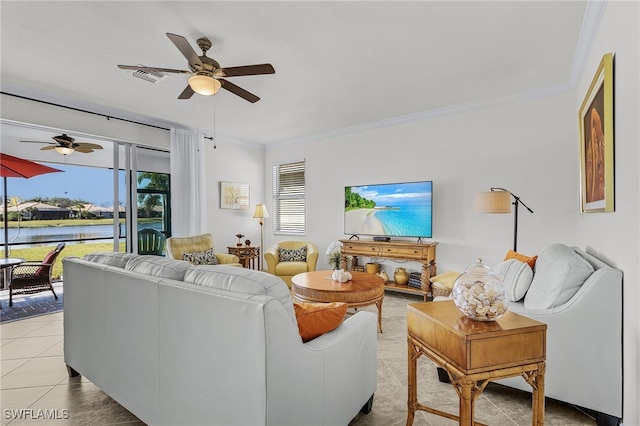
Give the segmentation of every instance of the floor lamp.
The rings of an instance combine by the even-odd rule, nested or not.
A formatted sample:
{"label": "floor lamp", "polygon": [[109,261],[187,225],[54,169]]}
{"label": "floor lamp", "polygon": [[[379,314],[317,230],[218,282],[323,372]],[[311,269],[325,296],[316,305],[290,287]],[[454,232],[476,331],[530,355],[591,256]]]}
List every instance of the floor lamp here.
{"label": "floor lamp", "polygon": [[[517,239],[518,217],[518,207],[521,203],[529,212],[534,213],[526,204],[524,204],[518,196],[503,188],[497,188],[491,187],[490,191],[477,193],[475,199],[475,204],[474,208],[476,212],[482,213],[499,214],[511,212],[511,205],[515,205],[514,224],[514,234],[513,251],[517,251]],[[511,197],[513,197],[513,202],[511,201]]]}
{"label": "floor lamp", "polygon": [[263,247],[263,230],[264,218],[268,218],[269,216],[267,209],[265,204],[257,204],[254,213],[253,218],[259,218],[261,238],[260,247],[260,255],[261,257],[260,262],[261,266],[261,270],[263,269],[262,264],[263,266],[262,257],[264,256]]}

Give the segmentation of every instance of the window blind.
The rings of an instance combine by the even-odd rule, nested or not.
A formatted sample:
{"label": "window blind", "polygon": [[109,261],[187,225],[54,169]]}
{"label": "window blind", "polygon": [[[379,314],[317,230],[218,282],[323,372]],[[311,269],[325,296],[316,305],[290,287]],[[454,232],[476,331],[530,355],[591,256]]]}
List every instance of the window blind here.
{"label": "window blind", "polygon": [[283,234],[302,235],[306,234],[306,197],[305,174],[305,161],[292,163],[282,164],[273,166],[273,178],[274,232]]}

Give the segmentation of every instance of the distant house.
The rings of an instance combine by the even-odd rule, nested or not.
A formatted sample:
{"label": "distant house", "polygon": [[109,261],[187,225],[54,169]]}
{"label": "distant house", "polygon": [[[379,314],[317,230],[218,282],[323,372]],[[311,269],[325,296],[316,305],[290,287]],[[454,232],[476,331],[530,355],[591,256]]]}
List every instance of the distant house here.
{"label": "distant house", "polygon": [[70,209],[55,206],[39,202],[30,201],[19,204],[17,207],[8,207],[8,212],[17,211],[21,212],[21,215],[24,220],[50,220],[67,219],[73,216]]}
{"label": "distant house", "polygon": [[[83,210],[84,211],[92,214],[97,217],[104,218],[114,218],[114,210],[112,206],[109,207],[99,206],[92,204],[85,204]],[[125,215],[125,210],[123,206],[119,206],[119,217],[124,219]],[[74,208],[74,212],[78,217],[80,212],[77,208]]]}

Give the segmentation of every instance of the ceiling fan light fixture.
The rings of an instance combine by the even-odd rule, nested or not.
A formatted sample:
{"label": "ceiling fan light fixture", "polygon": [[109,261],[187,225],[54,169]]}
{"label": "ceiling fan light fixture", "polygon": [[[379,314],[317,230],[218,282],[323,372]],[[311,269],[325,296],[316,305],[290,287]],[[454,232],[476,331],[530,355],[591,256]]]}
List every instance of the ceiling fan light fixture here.
{"label": "ceiling fan light fixture", "polygon": [[208,75],[200,74],[195,74],[188,78],[188,83],[191,88],[195,92],[201,95],[215,95],[221,87],[221,83],[216,79]]}
{"label": "ceiling fan light fixture", "polygon": [[74,153],[76,151],[72,148],[63,146],[57,146],[54,148],[57,153],[64,155],[69,155]]}

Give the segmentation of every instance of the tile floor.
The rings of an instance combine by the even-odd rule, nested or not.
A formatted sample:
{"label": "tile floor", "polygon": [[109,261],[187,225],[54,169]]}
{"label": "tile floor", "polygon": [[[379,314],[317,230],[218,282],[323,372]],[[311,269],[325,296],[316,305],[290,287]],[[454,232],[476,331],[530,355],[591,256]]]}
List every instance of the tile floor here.
{"label": "tile floor", "polygon": [[[138,419],[90,382],[81,377],[69,379],[63,359],[63,313],[59,312],[0,325],[0,391],[1,407],[0,424],[21,425],[143,425]],[[372,412],[368,415],[358,414],[349,426],[372,425],[404,425],[406,421],[406,304],[419,302],[420,298],[389,293],[383,303],[383,333],[378,335],[378,384]],[[476,420],[491,425],[531,425],[530,394],[497,385],[490,384],[476,402]],[[450,412],[457,412],[457,395],[451,386],[438,382],[436,370],[431,362],[422,357],[419,362],[419,377],[418,388],[420,401]],[[585,413],[571,406],[547,399],[545,419],[547,425],[594,425],[595,421]],[[418,412],[413,425],[454,425],[455,422],[428,413]]]}

